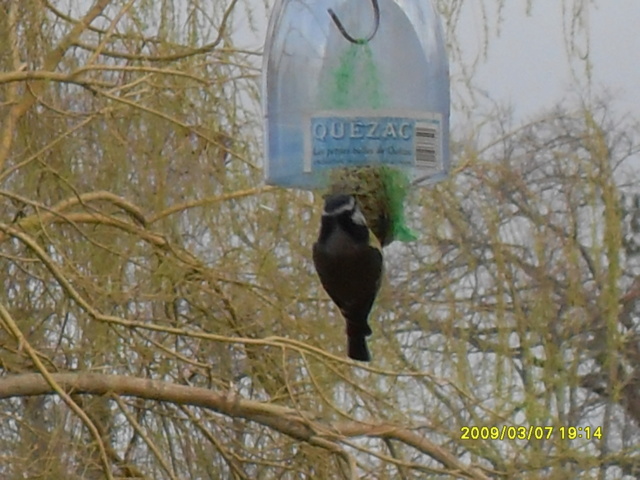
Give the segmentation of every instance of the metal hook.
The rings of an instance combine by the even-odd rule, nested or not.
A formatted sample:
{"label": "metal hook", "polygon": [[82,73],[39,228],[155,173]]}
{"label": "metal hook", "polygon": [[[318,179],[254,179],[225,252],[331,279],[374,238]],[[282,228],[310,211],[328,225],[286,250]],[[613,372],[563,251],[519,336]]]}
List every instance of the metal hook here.
{"label": "metal hook", "polygon": [[341,34],[350,42],[356,44],[362,45],[367,43],[374,37],[378,30],[380,22],[380,13],[379,9],[378,0],[371,0],[374,12],[374,20],[375,24],[372,33],[368,37],[364,38],[357,39],[351,36],[346,30],[334,11],[332,9],[328,9],[328,12]]}

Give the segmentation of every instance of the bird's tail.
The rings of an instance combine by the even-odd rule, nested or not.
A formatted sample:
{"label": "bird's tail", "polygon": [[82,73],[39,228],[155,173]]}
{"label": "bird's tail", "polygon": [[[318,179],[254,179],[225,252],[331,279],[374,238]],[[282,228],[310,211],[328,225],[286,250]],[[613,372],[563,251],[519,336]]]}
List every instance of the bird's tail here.
{"label": "bird's tail", "polygon": [[359,334],[361,335],[352,335],[348,336],[348,354],[349,358],[360,361],[364,361],[367,362],[371,360],[370,354],[367,347],[366,336]]}

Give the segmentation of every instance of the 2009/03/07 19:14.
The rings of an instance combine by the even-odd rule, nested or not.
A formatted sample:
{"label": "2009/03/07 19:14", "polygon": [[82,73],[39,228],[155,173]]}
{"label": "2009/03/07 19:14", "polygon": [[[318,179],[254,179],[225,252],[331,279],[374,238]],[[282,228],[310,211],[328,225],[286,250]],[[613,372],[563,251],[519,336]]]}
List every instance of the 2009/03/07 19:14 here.
{"label": "2009/03/07 19:14", "polygon": [[465,426],[461,427],[461,440],[528,440],[536,439],[536,440],[551,439],[555,434],[562,440],[568,440],[583,439],[587,440],[596,439],[601,439],[603,434],[600,426],[594,428],[589,426],[582,427],[574,426],[562,426],[558,427],[552,426],[514,426],[504,425],[500,427],[495,426],[471,427]]}

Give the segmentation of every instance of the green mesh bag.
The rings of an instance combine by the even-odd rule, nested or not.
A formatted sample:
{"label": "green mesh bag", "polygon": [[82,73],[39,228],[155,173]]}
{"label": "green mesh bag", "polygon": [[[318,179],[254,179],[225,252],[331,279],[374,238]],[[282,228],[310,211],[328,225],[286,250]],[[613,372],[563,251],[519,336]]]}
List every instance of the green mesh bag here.
{"label": "green mesh bag", "polygon": [[372,232],[376,235],[382,246],[386,246],[395,240],[406,242],[416,240],[416,236],[406,224],[404,209],[404,202],[409,190],[410,184],[409,180],[404,172],[387,166],[363,166],[339,168],[331,170],[328,192],[330,194],[349,194],[355,197]]}

